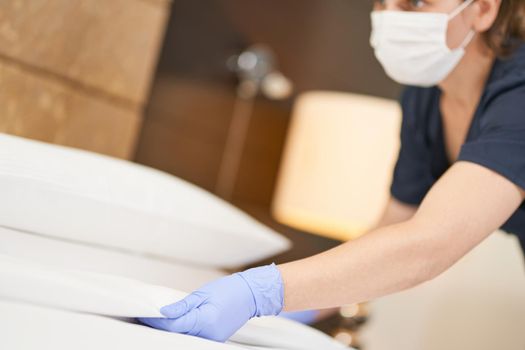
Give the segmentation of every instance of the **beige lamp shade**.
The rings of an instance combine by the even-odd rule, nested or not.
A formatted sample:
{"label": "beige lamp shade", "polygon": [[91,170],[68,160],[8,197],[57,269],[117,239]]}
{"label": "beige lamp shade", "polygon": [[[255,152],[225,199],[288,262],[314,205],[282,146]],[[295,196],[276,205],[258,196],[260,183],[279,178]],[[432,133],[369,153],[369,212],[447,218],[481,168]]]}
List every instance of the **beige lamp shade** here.
{"label": "beige lamp shade", "polygon": [[273,204],[273,213],[277,221],[290,226],[329,237],[344,240],[354,239],[373,227],[377,222],[389,197],[389,192],[393,171],[399,148],[399,137],[401,121],[400,107],[396,101],[360,95],[334,92],[310,92],[299,96],[294,109],[292,121],[284,154]]}

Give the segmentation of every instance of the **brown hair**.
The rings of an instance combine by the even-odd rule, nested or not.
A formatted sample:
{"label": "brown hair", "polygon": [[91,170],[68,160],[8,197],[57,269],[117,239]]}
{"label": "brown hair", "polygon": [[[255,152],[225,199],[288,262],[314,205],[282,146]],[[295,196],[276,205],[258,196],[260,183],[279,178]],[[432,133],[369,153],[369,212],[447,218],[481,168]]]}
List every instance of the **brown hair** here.
{"label": "brown hair", "polygon": [[511,55],[516,48],[518,46],[525,41],[525,0],[501,0],[501,6],[497,17],[492,27],[486,32],[483,35],[485,42],[492,51],[499,57],[505,57]]}

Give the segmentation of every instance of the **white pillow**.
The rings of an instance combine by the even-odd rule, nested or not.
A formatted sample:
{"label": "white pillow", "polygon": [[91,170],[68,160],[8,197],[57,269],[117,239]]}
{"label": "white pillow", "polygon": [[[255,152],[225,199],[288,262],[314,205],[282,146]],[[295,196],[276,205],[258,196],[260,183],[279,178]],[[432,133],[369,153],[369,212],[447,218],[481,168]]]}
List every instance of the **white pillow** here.
{"label": "white pillow", "polygon": [[171,175],[129,162],[87,152],[25,139],[0,133],[0,225],[43,235],[108,247],[206,266],[231,268],[251,263],[281,252],[289,247],[289,241],[232,206],[201,189]]}
{"label": "white pillow", "polygon": [[[184,298],[187,294],[180,291],[116,276],[73,270],[58,269],[24,260],[0,255],[0,280],[3,284],[0,288],[0,299],[15,300],[73,311],[117,317],[163,317],[159,310],[163,306]],[[347,349],[346,347],[318,331],[295,322],[278,317],[265,317],[251,320],[230,338],[230,342],[252,346],[268,348],[296,350],[339,349]],[[3,319],[8,315],[2,313]]]}

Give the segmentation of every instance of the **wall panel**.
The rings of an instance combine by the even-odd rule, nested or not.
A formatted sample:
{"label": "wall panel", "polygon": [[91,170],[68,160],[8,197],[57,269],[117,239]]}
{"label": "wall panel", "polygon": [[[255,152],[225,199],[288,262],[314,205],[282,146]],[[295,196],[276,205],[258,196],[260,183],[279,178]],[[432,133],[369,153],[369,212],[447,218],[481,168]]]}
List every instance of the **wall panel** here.
{"label": "wall panel", "polygon": [[168,1],[121,0],[7,0],[0,2],[0,54],[11,59],[39,68],[91,88],[98,89],[116,97],[141,103],[145,101],[163,35],[168,13]]}
{"label": "wall panel", "polygon": [[133,157],[142,119],[142,113],[149,94],[149,88],[152,79],[170,8],[170,0],[8,0],[0,2],[0,132],[76,147],[128,159]]}
{"label": "wall panel", "polygon": [[0,132],[5,132],[11,134],[48,142],[81,148],[122,158],[130,158],[141,123],[140,109],[134,110],[117,105],[106,99],[94,97],[60,81],[32,74],[12,65],[0,62]]}

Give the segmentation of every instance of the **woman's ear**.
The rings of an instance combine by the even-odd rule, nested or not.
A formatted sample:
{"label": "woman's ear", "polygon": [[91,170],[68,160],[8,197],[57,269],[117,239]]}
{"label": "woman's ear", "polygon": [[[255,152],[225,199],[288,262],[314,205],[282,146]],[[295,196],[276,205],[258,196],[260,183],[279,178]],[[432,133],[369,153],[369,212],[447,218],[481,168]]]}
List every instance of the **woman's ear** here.
{"label": "woman's ear", "polygon": [[473,5],[477,7],[477,14],[473,23],[474,27],[473,29],[478,32],[484,32],[490,29],[494,23],[498,15],[501,4],[501,1],[507,1],[505,0],[476,0]]}

